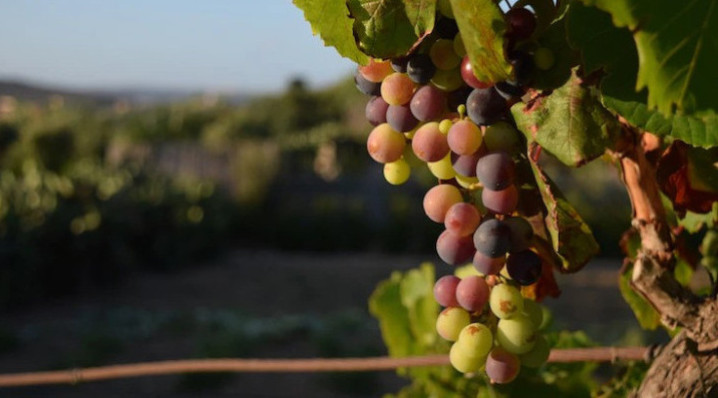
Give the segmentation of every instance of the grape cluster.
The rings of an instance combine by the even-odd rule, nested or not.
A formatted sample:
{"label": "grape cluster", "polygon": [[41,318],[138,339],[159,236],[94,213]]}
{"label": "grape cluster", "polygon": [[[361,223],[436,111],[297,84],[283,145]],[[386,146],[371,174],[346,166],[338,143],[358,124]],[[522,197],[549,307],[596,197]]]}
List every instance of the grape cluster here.
{"label": "grape cluster", "polygon": [[[474,373],[483,370],[494,383],[507,383],[515,379],[521,366],[539,367],[546,361],[550,352],[550,348],[546,340],[539,332],[544,323],[544,312],[539,304],[522,296],[518,288],[508,283],[496,283],[496,278],[491,278],[489,284],[483,276],[471,275],[462,279],[448,274],[437,281],[434,288],[434,294],[437,301],[446,308],[441,312],[437,320],[436,328],[441,337],[453,343],[450,352],[450,361],[454,368],[463,373]],[[488,303],[489,311],[482,311]]]}
{"label": "grape cluster", "polygon": [[[517,170],[525,160],[522,154],[525,144],[508,111],[511,105],[520,100],[536,69],[549,69],[553,61],[551,51],[535,47],[532,53],[522,50],[537,26],[533,12],[523,8],[510,9],[505,15],[508,28],[506,57],[513,67],[512,79],[496,83],[480,81],[474,74],[448,1],[439,1],[435,30],[411,54],[389,60],[372,60],[368,65],[359,67],[355,79],[358,90],[371,96],[366,107],[366,117],[374,127],[367,139],[367,151],[375,161],[384,164],[384,177],[389,183],[397,185],[409,180],[412,167],[425,163],[439,182],[424,195],[423,208],[429,219],[445,226],[436,243],[436,251],[444,262],[454,266],[471,262],[478,273],[463,279],[453,276],[442,277],[435,285],[435,298],[445,309],[438,318],[437,331],[443,338],[454,342],[450,354],[452,364],[459,371],[473,373],[484,367],[490,378],[497,383],[509,382],[517,375],[520,365],[539,366],[546,360],[549,350],[545,340],[537,334],[541,319],[541,310],[535,302],[523,298],[518,287],[531,285],[539,280],[543,268],[541,258],[532,248],[533,228],[529,222],[518,215],[520,187]],[[488,302],[491,311],[484,311]]]}

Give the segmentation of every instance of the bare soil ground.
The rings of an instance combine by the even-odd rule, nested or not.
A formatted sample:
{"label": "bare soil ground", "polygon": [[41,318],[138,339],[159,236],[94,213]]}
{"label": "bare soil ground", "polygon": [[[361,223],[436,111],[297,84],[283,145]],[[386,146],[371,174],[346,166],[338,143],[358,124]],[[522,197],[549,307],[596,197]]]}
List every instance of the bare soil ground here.
{"label": "bare soil ground", "polygon": [[[230,253],[217,261],[170,275],[139,275],[122,288],[93,296],[59,300],[20,312],[2,315],[2,327],[16,337],[0,354],[0,373],[67,368],[97,364],[124,363],[217,355],[277,358],[364,355],[382,355],[384,351],[378,327],[366,309],[367,299],[377,283],[395,270],[404,270],[418,266],[426,257],[369,253],[307,253],[243,250]],[[363,374],[248,374],[199,378],[168,376],[109,381],[68,386],[29,387],[0,390],[0,397],[218,397],[342,397],[377,396],[397,390],[407,382],[390,372]],[[604,344],[617,342],[638,325],[618,292],[616,280],[620,261],[595,261],[579,274],[559,277],[563,298],[546,302],[554,310],[555,324],[563,329],[586,329],[591,337]],[[447,266],[439,265],[438,272],[450,272]],[[276,328],[283,331],[275,335],[270,332]]]}

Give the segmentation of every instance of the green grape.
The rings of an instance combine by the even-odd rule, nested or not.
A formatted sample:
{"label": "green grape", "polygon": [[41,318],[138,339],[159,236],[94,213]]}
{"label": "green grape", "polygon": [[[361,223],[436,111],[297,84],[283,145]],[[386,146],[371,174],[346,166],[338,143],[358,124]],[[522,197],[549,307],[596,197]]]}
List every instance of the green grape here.
{"label": "green grape", "polygon": [[433,64],[440,70],[451,70],[456,68],[461,63],[461,59],[454,51],[453,40],[443,39],[439,39],[434,43],[430,49],[429,54]]}
{"label": "green grape", "polygon": [[438,10],[440,14],[447,18],[454,19],[454,15],[453,10],[450,3],[450,0],[438,0],[437,5]]}
{"label": "green grape", "polygon": [[464,83],[459,69],[458,67],[450,70],[442,70],[438,69],[432,78],[431,81],[436,87],[444,91],[449,92],[453,91],[461,87]]}
{"label": "green grape", "polygon": [[474,177],[469,177],[463,176],[457,173],[454,178],[455,178],[459,185],[464,188],[468,189],[474,184],[478,183],[478,178]]}
{"label": "green grape", "polygon": [[534,301],[530,299],[524,299],[524,312],[528,317],[537,329],[542,325],[543,319],[543,313],[542,306]]}
{"label": "green grape", "polygon": [[536,340],[534,347],[528,352],[519,356],[522,365],[533,368],[537,368],[543,365],[547,360],[549,356],[551,349],[547,341],[543,335],[539,335]]}
{"label": "green grape", "polygon": [[491,310],[496,316],[502,319],[506,319],[516,315],[523,311],[523,302],[524,300],[519,290],[513,286],[503,283],[492,288],[489,301]]}
{"label": "green grape", "polygon": [[496,333],[496,340],[501,346],[509,352],[516,354],[523,354],[529,352],[535,345],[537,337],[537,327],[530,321],[528,317],[522,314],[518,314],[508,319],[501,319],[498,323]]}
{"label": "green grape", "polygon": [[411,168],[416,168],[424,165],[424,162],[417,157],[414,153],[412,148],[410,145],[406,145],[402,155],[402,159],[404,159]]}
{"label": "green grape", "polygon": [[480,323],[472,323],[462,329],[460,333],[456,344],[461,345],[463,349],[475,356],[482,357],[486,357],[493,346],[493,335],[490,329],[486,326]]}
{"label": "green grape", "polygon": [[411,170],[409,165],[402,157],[396,161],[388,163],[384,165],[383,173],[386,181],[393,185],[400,185],[406,182],[410,175]]}
{"label": "green grape", "polygon": [[505,122],[497,122],[487,127],[484,133],[483,139],[487,149],[491,152],[503,151],[510,153],[514,152],[520,147],[519,132],[512,126]]}
{"label": "green grape", "polygon": [[456,307],[446,307],[439,315],[437,319],[436,328],[439,335],[443,338],[449,341],[456,341],[462,329],[470,324],[470,314],[462,308]]}
{"label": "green grape", "polygon": [[459,33],[454,37],[453,42],[454,51],[459,57],[463,58],[466,54],[466,51],[463,39],[460,33]]}
{"label": "green grape", "polygon": [[431,162],[427,163],[428,166],[432,174],[439,179],[446,180],[453,178],[456,176],[451,160],[451,155],[449,152],[445,157],[440,160],[436,162]]}
{"label": "green grape", "polygon": [[462,345],[458,343],[454,343],[451,348],[449,357],[451,365],[460,372],[465,373],[471,373],[478,372],[484,364],[487,356],[474,356],[469,354],[469,352],[464,349]]}
{"label": "green grape", "polygon": [[533,57],[535,66],[539,69],[544,70],[549,70],[554,65],[555,61],[555,57],[552,51],[545,47],[539,47],[534,53]]}
{"label": "green grape", "polygon": [[439,125],[439,129],[441,133],[446,135],[450,129],[453,125],[452,121],[448,119],[445,119],[441,121]]}

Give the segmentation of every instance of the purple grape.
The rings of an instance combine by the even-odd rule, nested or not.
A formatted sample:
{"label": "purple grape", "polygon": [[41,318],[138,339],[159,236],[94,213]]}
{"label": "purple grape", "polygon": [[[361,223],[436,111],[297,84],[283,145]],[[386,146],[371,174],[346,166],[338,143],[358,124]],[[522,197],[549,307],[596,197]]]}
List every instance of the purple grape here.
{"label": "purple grape", "polygon": [[410,109],[416,119],[424,122],[440,118],[446,109],[446,96],[444,92],[432,85],[427,85],[418,89],[414,94],[410,103]]}
{"label": "purple grape", "polygon": [[386,122],[386,118],[387,110],[389,106],[380,96],[373,96],[367,103],[365,110],[365,115],[370,124],[374,126],[381,124]]}
{"label": "purple grape", "polygon": [[492,258],[503,257],[508,251],[510,243],[510,229],[502,221],[495,219],[487,219],[478,227],[473,237],[475,248],[483,254]]}
{"label": "purple grape", "polygon": [[508,108],[508,102],[492,87],[482,89],[474,89],[467,99],[466,107],[469,118],[475,123],[479,125],[489,125],[501,120]]}
{"label": "purple grape", "polygon": [[491,380],[493,382],[501,384],[508,383],[514,380],[518,374],[520,369],[520,362],[518,357],[500,347],[495,347],[491,352],[487,358],[485,368],[486,374]]}
{"label": "purple grape", "polygon": [[475,153],[470,155],[459,155],[452,152],[451,157],[452,162],[454,170],[459,174],[466,177],[476,177],[476,166],[481,154],[480,150]]}
{"label": "purple grape", "polygon": [[513,38],[518,40],[527,39],[534,31],[536,27],[536,17],[532,12],[524,8],[513,8],[507,12],[505,16],[507,21],[509,31],[508,35]]}
{"label": "purple grape", "polygon": [[461,280],[456,287],[456,299],[461,307],[465,309],[469,312],[476,312],[481,310],[487,302],[489,298],[489,288],[484,278],[474,275],[473,276],[469,276]]}
{"label": "purple grape", "polygon": [[459,305],[456,294],[457,286],[460,283],[461,279],[453,275],[446,275],[437,280],[434,286],[434,296],[437,302],[440,305],[444,307],[458,307]]}
{"label": "purple grape", "polygon": [[521,217],[510,217],[504,220],[505,224],[509,227],[511,233],[510,236],[511,243],[510,248],[510,253],[523,251],[529,248],[533,237],[533,229],[530,223],[525,219]]}
{"label": "purple grape", "polygon": [[461,237],[455,235],[450,232],[445,230],[439,237],[437,240],[436,249],[439,256],[445,263],[452,265],[457,265],[469,261],[474,254],[475,250],[470,236]]}
{"label": "purple grape", "polygon": [[509,254],[506,264],[507,270],[512,279],[521,285],[530,285],[536,282],[541,275],[542,265],[540,257],[534,252],[530,250],[521,251]]}
{"label": "purple grape", "polygon": [[436,20],[433,31],[436,32],[439,37],[443,39],[453,39],[458,32],[458,27],[455,20],[449,18],[441,17]]}
{"label": "purple grape", "polygon": [[394,71],[402,73],[406,73],[407,69],[408,58],[404,56],[400,56],[402,57],[398,57],[391,59],[390,64],[391,62],[391,66]]}
{"label": "purple grape", "polygon": [[494,258],[489,257],[477,250],[474,256],[473,261],[474,268],[479,272],[485,275],[496,275],[500,273],[504,265],[506,260],[505,256]]}
{"label": "purple grape", "polygon": [[515,82],[519,85],[524,85],[528,84],[534,71],[535,67],[532,56],[524,51],[514,50],[509,53],[507,57],[514,69]]}
{"label": "purple grape", "polygon": [[515,172],[515,166],[513,161],[507,153],[503,152],[492,152],[481,157],[477,163],[476,171],[476,175],[485,188],[498,191],[505,189],[513,183]]}
{"label": "purple grape", "polygon": [[419,84],[425,84],[429,82],[436,72],[436,68],[427,54],[415,54],[410,56],[407,65],[407,73],[411,80]]}
{"label": "purple grape", "polygon": [[464,86],[460,88],[450,92],[447,97],[447,104],[450,112],[456,112],[459,105],[465,105],[469,96],[473,90],[470,86]]}
{"label": "purple grape", "polygon": [[516,209],[519,197],[518,191],[514,184],[500,191],[496,191],[486,188],[482,192],[482,202],[487,209],[496,214],[510,214]]}
{"label": "purple grape", "polygon": [[355,73],[354,79],[357,89],[364,94],[368,95],[377,96],[381,95],[381,83],[372,82],[363,77],[360,73]]}
{"label": "purple grape", "polygon": [[386,114],[386,118],[389,125],[398,132],[406,132],[411,130],[418,125],[419,121],[414,117],[408,105],[389,105]]}

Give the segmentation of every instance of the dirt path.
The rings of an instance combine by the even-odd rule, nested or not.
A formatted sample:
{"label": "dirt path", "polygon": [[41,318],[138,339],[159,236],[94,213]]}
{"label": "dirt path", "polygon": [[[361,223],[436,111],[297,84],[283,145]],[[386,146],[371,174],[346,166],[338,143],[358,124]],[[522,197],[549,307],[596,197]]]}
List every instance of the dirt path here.
{"label": "dirt path", "polygon": [[[16,347],[0,355],[0,372],[25,371],[109,363],[121,363],[212,355],[274,357],[377,355],[384,354],[378,327],[366,311],[366,300],[378,282],[395,270],[404,270],[417,266],[423,259],[418,256],[395,256],[373,253],[346,253],[330,254],[243,250],[231,253],[219,261],[172,275],[140,275],[122,289],[94,296],[61,300],[15,314],[4,314],[3,326],[19,339]],[[305,397],[379,396],[383,393],[398,390],[405,381],[388,372],[374,374],[328,375],[240,375],[229,377],[190,378],[174,376],[111,381],[77,386],[59,386],[0,390],[0,397],[194,397],[217,396],[260,397]],[[570,329],[585,328],[594,339],[605,343],[614,342],[637,323],[615,287],[617,264],[597,262],[578,275],[559,277],[565,299],[549,301],[558,326]],[[439,267],[440,271],[449,271],[448,267]]]}

